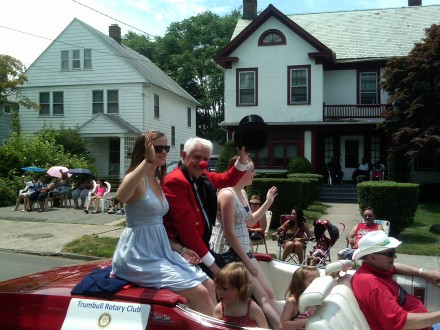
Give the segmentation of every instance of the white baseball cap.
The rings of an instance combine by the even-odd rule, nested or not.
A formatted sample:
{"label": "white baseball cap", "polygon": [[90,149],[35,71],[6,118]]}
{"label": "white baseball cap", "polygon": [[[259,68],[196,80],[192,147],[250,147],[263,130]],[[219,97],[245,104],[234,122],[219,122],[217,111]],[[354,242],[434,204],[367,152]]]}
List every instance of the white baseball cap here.
{"label": "white baseball cap", "polygon": [[401,244],[402,242],[392,237],[388,237],[385,232],[381,230],[376,230],[378,231],[373,231],[368,233],[361,238],[358,243],[358,249],[356,249],[353,255],[353,260],[356,260],[364,256],[369,254],[376,253],[389,249],[395,248]]}

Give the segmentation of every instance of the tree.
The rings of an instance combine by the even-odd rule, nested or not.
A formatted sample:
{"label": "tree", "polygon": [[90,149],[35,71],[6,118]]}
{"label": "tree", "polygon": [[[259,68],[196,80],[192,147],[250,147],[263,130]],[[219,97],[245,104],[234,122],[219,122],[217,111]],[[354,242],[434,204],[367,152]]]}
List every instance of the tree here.
{"label": "tree", "polygon": [[18,60],[13,57],[6,55],[0,54],[0,102],[17,102],[27,108],[32,108],[39,109],[39,105],[29,99],[21,94],[21,86],[27,81],[27,77],[25,75],[25,66]]}
{"label": "tree", "polygon": [[154,42],[150,41],[145,37],[139,37],[134,32],[124,36],[124,44],[149,57],[154,63],[177,82],[184,89],[201,103],[197,110],[197,122],[196,135],[224,144],[226,134],[218,125],[224,118],[224,78],[223,71],[215,65],[213,59],[229,41],[240,13],[236,9],[231,14],[221,17],[209,11],[186,19],[181,22],[174,22],[168,28],[164,37],[157,37]]}
{"label": "tree", "polygon": [[404,155],[407,160],[415,157],[440,156],[440,25],[433,25],[426,30],[426,36],[421,43],[417,43],[408,55],[403,57],[390,59],[386,66],[382,82],[382,87],[389,95],[389,105],[383,115],[385,121],[379,126],[392,136],[391,152]]}

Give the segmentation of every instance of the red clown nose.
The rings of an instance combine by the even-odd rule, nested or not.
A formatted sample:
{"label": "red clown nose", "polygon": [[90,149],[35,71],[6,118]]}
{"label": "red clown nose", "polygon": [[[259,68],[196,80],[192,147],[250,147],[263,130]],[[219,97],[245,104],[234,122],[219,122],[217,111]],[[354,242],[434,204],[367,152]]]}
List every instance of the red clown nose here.
{"label": "red clown nose", "polygon": [[199,164],[200,169],[205,170],[208,168],[208,162],[204,161],[200,161]]}

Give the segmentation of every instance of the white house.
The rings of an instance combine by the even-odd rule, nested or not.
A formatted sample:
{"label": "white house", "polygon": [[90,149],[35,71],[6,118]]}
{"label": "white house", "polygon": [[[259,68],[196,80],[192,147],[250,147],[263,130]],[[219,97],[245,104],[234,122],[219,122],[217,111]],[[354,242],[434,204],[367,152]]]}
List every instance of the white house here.
{"label": "white house", "polygon": [[10,134],[11,130],[11,115],[12,111],[18,107],[17,103],[13,102],[0,102],[0,144],[4,143],[8,138]]}
{"label": "white house", "polygon": [[[333,155],[340,158],[345,180],[351,179],[352,172],[364,156],[371,164],[377,160],[386,161],[389,138],[375,128],[387,103],[387,94],[379,89],[379,80],[389,57],[407,55],[416,43],[425,38],[425,29],[434,24],[439,24],[440,5],[422,6],[420,1],[409,1],[409,7],[369,10],[346,11],[290,15],[286,16],[271,4],[257,16],[257,0],[243,0],[243,18],[239,19],[230,42],[215,58],[216,63],[224,68],[225,82],[225,120],[221,125],[228,130],[228,136],[230,140],[240,120],[249,114],[258,114],[273,128],[274,136],[272,144],[252,156],[258,170],[285,170],[290,157],[301,154],[310,160],[315,171],[324,174],[326,165]],[[414,162],[413,179],[419,182],[440,181],[440,161],[435,159],[424,162],[419,159]]]}
{"label": "white house", "polygon": [[92,153],[96,158],[97,175],[103,177],[113,176],[122,178],[130,162],[131,152],[136,137],[147,130],[160,130],[166,134],[171,150],[168,156],[168,161],[179,160],[181,150],[185,141],[195,135],[197,101],[147,58],[121,44],[121,29],[115,23],[109,27],[109,36],[75,18],[27,70],[26,74],[28,81],[23,88],[23,94],[40,105],[41,111],[20,108],[20,117],[22,132],[32,134],[40,130],[44,124],[51,125],[53,129],[79,127],[79,133],[90,142]]}

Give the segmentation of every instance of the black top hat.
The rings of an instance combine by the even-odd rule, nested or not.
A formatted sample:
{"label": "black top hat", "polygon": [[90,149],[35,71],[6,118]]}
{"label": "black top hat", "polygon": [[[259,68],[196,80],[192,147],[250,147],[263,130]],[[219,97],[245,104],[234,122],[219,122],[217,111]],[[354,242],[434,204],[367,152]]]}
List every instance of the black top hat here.
{"label": "black top hat", "polygon": [[239,123],[239,125],[235,131],[234,137],[234,141],[237,147],[242,148],[240,147],[245,146],[247,151],[251,152],[255,152],[260,150],[264,148],[271,143],[272,139],[272,130],[270,126],[264,122],[264,120],[259,116],[254,114],[244,117]]}

